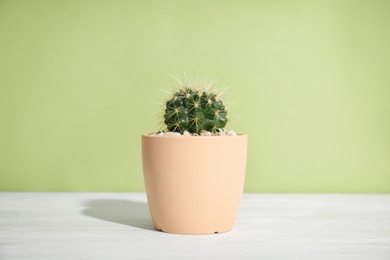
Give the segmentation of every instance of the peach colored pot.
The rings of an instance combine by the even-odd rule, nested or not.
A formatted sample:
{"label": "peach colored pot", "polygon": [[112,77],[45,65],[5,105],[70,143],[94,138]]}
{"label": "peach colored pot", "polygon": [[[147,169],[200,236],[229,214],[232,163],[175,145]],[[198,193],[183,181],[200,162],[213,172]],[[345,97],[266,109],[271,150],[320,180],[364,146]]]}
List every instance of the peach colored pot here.
{"label": "peach colored pot", "polygon": [[210,234],[230,231],[233,227],[239,207],[244,185],[246,167],[247,135],[229,136],[204,136],[200,137],[184,136],[160,136],[142,135],[143,169],[148,202],[153,223],[156,229],[169,233],[186,234]]}

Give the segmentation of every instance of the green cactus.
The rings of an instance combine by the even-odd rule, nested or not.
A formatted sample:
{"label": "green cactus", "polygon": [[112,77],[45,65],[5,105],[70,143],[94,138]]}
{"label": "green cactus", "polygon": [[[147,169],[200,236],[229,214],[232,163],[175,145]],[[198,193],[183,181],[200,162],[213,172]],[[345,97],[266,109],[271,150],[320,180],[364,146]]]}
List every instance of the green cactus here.
{"label": "green cactus", "polygon": [[179,91],[175,92],[171,98],[166,103],[166,107],[164,117],[164,121],[169,131],[182,133],[185,131],[192,133],[199,133],[203,130],[209,131],[215,133],[220,128],[224,128],[228,120],[227,117],[227,112],[225,106],[217,94],[208,89],[204,89],[193,85],[190,87],[182,87]]}

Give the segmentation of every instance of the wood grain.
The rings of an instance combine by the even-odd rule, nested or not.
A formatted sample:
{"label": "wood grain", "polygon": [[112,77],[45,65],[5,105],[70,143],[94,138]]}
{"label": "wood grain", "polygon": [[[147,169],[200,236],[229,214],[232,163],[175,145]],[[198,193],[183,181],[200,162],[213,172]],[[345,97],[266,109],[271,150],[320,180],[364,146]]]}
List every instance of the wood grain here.
{"label": "wood grain", "polygon": [[300,194],[244,194],[235,228],[232,232],[221,234],[196,236],[167,234],[154,230],[147,206],[146,195],[142,193],[23,193],[2,192],[0,196],[0,259],[386,259],[390,259],[390,195]]}

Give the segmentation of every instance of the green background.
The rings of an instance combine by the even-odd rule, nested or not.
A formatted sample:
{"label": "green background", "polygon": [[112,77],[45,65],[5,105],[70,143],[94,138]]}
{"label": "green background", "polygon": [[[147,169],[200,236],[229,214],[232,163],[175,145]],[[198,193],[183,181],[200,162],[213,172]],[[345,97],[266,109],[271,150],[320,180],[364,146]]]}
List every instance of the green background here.
{"label": "green background", "polygon": [[230,86],[228,93],[233,104],[234,118],[228,128],[249,135],[248,162],[245,192],[346,192],[389,193],[390,187],[390,1],[304,1],[50,1],[0,0],[0,191],[144,191],[141,158],[140,135],[159,129],[157,117],[164,95],[159,89],[169,89],[174,82],[170,75],[198,74],[211,79],[219,79],[222,86]]}

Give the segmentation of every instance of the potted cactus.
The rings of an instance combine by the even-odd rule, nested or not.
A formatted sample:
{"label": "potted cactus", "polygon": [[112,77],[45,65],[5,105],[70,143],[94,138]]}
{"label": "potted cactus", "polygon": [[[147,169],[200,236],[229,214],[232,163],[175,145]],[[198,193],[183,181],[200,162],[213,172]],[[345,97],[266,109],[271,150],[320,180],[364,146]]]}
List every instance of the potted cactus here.
{"label": "potted cactus", "polygon": [[225,131],[224,127],[228,121],[227,111],[223,101],[214,88],[186,80],[168,99],[165,104],[164,116],[165,130],[157,133],[142,135],[142,150],[144,178],[149,208],[155,229],[170,233],[183,234],[208,234],[226,232],[232,229],[237,215],[243,190],[246,167],[247,135],[241,134],[236,134],[232,131]]}

